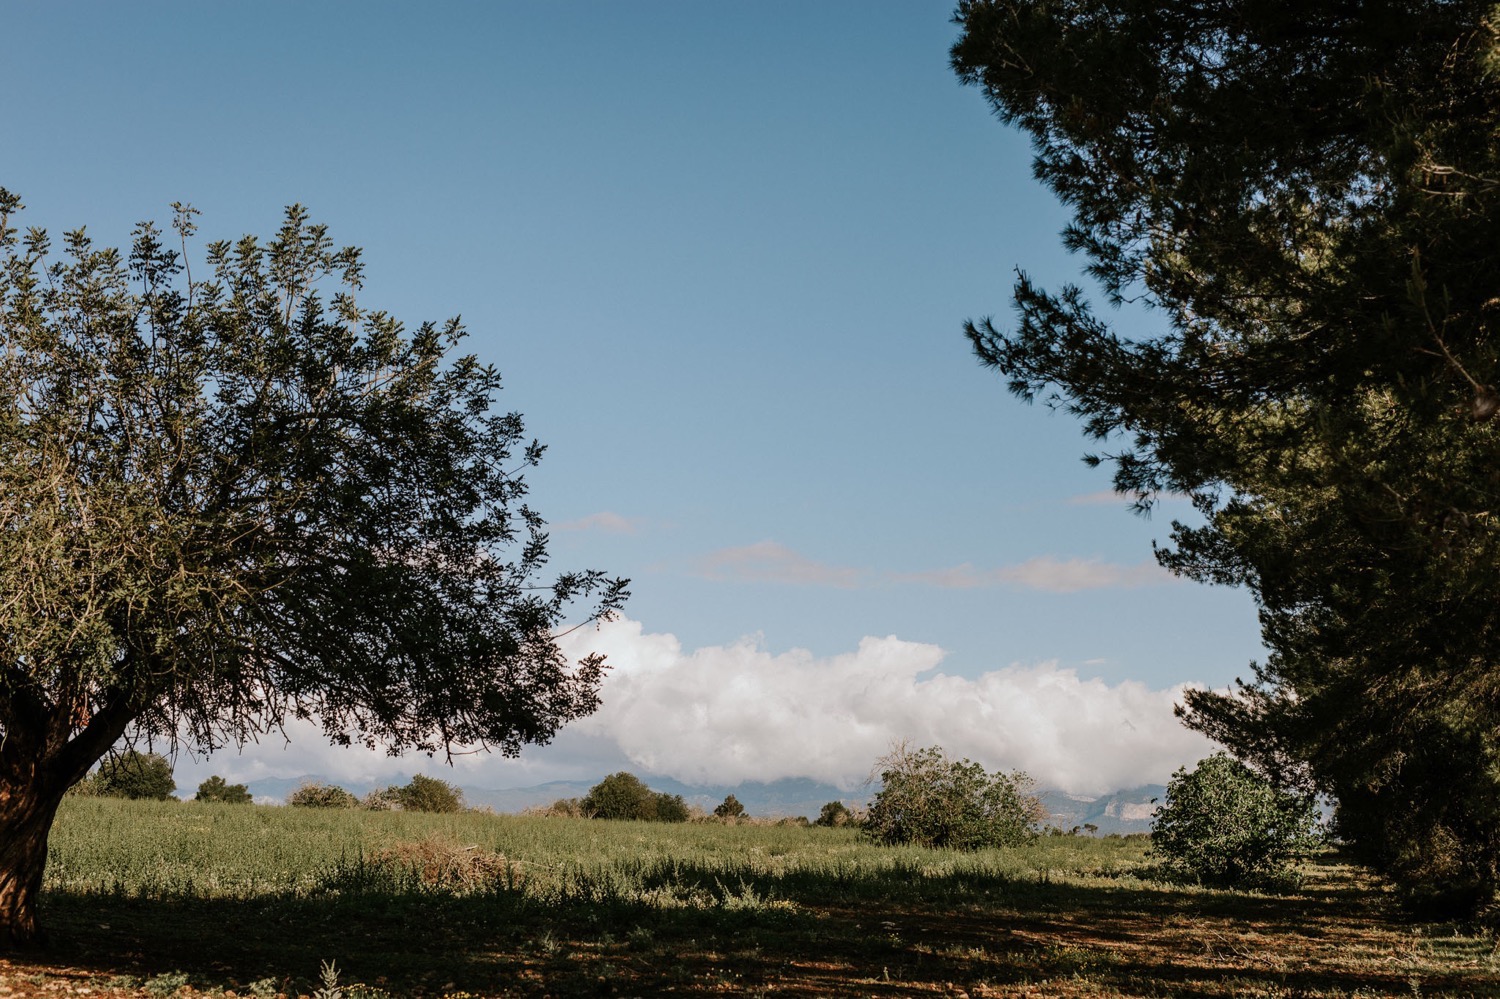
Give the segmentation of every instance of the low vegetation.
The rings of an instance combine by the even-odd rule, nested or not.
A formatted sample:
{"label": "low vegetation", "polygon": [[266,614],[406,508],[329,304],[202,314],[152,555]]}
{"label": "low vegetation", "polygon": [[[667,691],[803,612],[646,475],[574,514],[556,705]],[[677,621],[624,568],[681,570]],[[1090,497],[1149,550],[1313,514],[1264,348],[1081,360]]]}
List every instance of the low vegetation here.
{"label": "low vegetation", "polygon": [[[691,811],[681,796],[653,791],[634,775],[627,772],[618,772],[607,777],[592,788],[578,804],[578,810],[583,816],[602,819],[671,822],[687,822],[691,817]],[[568,806],[561,802],[554,806],[560,810]]]}
{"label": "low vegetation", "polygon": [[901,742],[875,764],[882,784],[860,826],[874,840],[889,845],[906,844],[966,850],[1019,845],[1036,835],[1036,829],[1045,812],[1037,798],[1031,794],[1032,780],[1023,773],[992,774],[968,759],[953,761],[938,746],[915,749]]}
{"label": "low vegetation", "polygon": [[249,804],[252,800],[252,796],[245,784],[229,784],[222,776],[214,775],[199,784],[194,800],[201,802],[217,802],[233,804]]}
{"label": "low vegetation", "polygon": [[1165,801],[1154,812],[1152,831],[1153,851],[1171,872],[1186,879],[1212,885],[1247,887],[1296,879],[1298,863],[1323,842],[1314,798],[1282,791],[1222,751],[1200,761],[1192,771],[1180,767],[1167,786]]}
{"label": "low vegetation", "polygon": [[127,749],[104,758],[97,769],[75,785],[73,793],[84,796],[109,796],[136,799],[168,800],[176,789],[171,763],[160,754]]}
{"label": "low vegetation", "polygon": [[1165,878],[1144,837],[1039,836],[1014,847],[962,851],[877,845],[857,829],[698,822],[676,824],[422,812],[70,798],[56,823],[42,902],[62,964],[17,960],[0,966],[0,988],[23,994],[66,989],[101,996],[334,994],[356,999],[402,996],[579,996],[655,994],[1073,996],[1169,995],[1346,997],[1486,995],[1500,991],[1495,938],[1460,926],[1402,922],[1383,889],[1330,852],[1313,857],[1300,887],[1249,892],[1187,885]]}

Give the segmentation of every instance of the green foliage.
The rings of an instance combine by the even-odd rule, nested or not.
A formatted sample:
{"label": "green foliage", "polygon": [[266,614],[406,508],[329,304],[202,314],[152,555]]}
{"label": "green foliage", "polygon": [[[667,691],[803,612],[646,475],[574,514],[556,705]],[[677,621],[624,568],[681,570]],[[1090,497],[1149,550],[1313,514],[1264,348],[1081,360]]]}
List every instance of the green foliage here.
{"label": "green foliage", "polygon": [[854,821],[854,814],[843,801],[831,801],[824,804],[814,824],[818,826],[833,828],[845,826]]}
{"label": "green foliage", "polygon": [[349,809],[354,808],[360,803],[354,794],[340,786],[309,781],[296,789],[287,797],[287,804],[294,807]]}
{"label": "green foliage", "polygon": [[1037,799],[1029,793],[1032,782],[1024,773],[989,774],[980,765],[967,760],[951,761],[938,746],[912,750],[903,742],[876,763],[882,783],[861,826],[867,835],[884,844],[915,844],[928,847],[967,850],[1018,845],[1032,839],[1041,813]]}
{"label": "green foliage", "polygon": [[731,793],[712,811],[714,816],[723,819],[733,819],[745,816],[745,809],[741,802]]}
{"label": "green foliage", "polygon": [[[533,990],[557,996],[600,995],[601,962],[575,958],[599,950],[629,972],[617,994],[646,996],[696,990],[752,992],[768,981],[781,993],[943,995],[953,982],[1033,983],[1033,991],[1117,995],[1274,995],[1288,991],[1287,968],[1309,962],[1318,970],[1303,992],[1313,997],[1408,993],[1420,974],[1422,996],[1495,994],[1494,937],[1450,925],[1423,928],[1392,917],[1383,887],[1343,863],[1327,864],[1297,895],[1215,893],[1142,881],[1147,844],[1143,839],[1045,837],[1016,848],[968,853],[877,845],[846,829],[708,822],[665,825],[460,813],[450,815],[268,807],[188,808],[154,801],[72,798],[62,803],[45,887],[54,933],[80,939],[92,934],[95,967],[123,966],[144,953],[143,976],[177,967],[188,954],[195,983],[204,992],[311,994],[318,961],[337,954],[347,995],[494,994],[522,968],[546,961],[546,981]],[[823,961],[804,968],[806,954],[837,952],[850,985],[831,980]],[[429,872],[422,845],[446,845],[451,861]],[[1063,927],[1045,941],[1006,928]],[[1149,962],[1124,947],[1137,938],[1154,942]],[[193,917],[191,952],[183,949],[184,912]],[[1242,939],[1226,940],[1226,925],[1256,928]],[[27,995],[26,980],[12,967],[6,981]],[[140,981],[116,980],[105,987],[139,991]]]}
{"label": "green foliage", "polygon": [[[196,211],[174,204],[173,235],[143,221],[127,251],[96,247],[82,228],[65,233],[57,249],[44,229],[19,227],[20,197],[0,188],[0,586],[0,730],[13,750],[0,755],[0,800],[23,804],[0,812],[0,841],[44,844],[25,823],[52,810],[26,798],[64,793],[127,731],[205,746],[245,740],[295,717],[317,717],[332,740],[437,751],[481,743],[511,756],[597,708],[602,656],[569,662],[553,639],[565,615],[606,616],[623,603],[627,583],[590,570],[549,576],[545,521],[525,504],[524,470],[539,463],[545,448],[527,437],[521,415],[494,410],[500,373],[460,349],[466,331],[457,319],[408,328],[390,314],[361,303],[363,266],[358,248],[339,248],[302,206],[291,206],[274,238],[208,242],[206,266],[189,267]],[[4,914],[0,934],[35,935],[30,889]],[[46,858],[39,848],[7,852],[8,865],[40,868]],[[12,884],[33,885],[33,871],[8,870]]]}
{"label": "green foliage", "polygon": [[462,791],[457,787],[439,779],[416,774],[408,784],[393,790],[403,810],[420,812],[451,813],[460,811],[462,807]]}
{"label": "green foliage", "polygon": [[687,822],[692,815],[682,796],[660,792],[653,795],[650,819],[658,822],[675,823]]}
{"label": "green foliage", "polygon": [[168,800],[176,788],[171,763],[160,754],[127,750],[119,754],[106,757],[93,777],[94,788],[97,794],[135,799]]}
{"label": "green foliage", "polygon": [[690,811],[681,796],[651,791],[640,779],[627,772],[619,772],[609,776],[593,787],[579,804],[584,813],[596,818],[626,820],[673,822],[687,822]]}
{"label": "green foliage", "polygon": [[608,776],[592,787],[581,803],[583,810],[594,818],[620,820],[634,820],[654,817],[653,801],[654,795],[645,784],[632,774],[622,771]]}
{"label": "green foliage", "polygon": [[189,985],[190,978],[185,972],[176,971],[159,974],[147,979],[142,983],[141,988],[149,995],[155,997],[168,997],[177,993]]}
{"label": "green foliage", "polygon": [[1151,305],[1152,328],[1117,332],[1075,286],[1048,293],[1023,275],[1014,287],[1015,327],[972,322],[966,330],[981,360],[1002,372],[1013,392],[1072,412],[1112,454],[1116,488],[1146,509],[1163,491],[1191,495],[1203,526],[1177,525],[1159,560],[1195,581],[1246,586],[1257,600],[1267,657],[1235,691],[1187,693],[1185,720],[1284,785],[1333,796],[1339,835],[1425,909],[1466,917],[1500,901],[1500,516],[1500,343],[1494,274],[1500,269],[1500,145],[1493,140],[1500,107],[1500,25],[1491,0],[1380,5],[1351,16],[1343,3],[1166,5],[1150,1],[963,0],[952,64],[965,82],[981,87],[1001,119],[1031,134],[1036,172],[1072,210],[1065,244],[1084,255],[1107,300]]}
{"label": "green foliage", "polygon": [[1316,803],[1310,796],[1283,792],[1222,751],[1199,762],[1192,772],[1180,767],[1168,785],[1165,802],[1154,811],[1151,836],[1153,853],[1174,873],[1202,883],[1219,886],[1244,886],[1293,880],[1296,862],[1321,843]]}
{"label": "green foliage", "polygon": [[205,802],[220,802],[238,804],[252,802],[252,796],[244,784],[228,784],[222,776],[212,775],[200,784],[194,800]]}

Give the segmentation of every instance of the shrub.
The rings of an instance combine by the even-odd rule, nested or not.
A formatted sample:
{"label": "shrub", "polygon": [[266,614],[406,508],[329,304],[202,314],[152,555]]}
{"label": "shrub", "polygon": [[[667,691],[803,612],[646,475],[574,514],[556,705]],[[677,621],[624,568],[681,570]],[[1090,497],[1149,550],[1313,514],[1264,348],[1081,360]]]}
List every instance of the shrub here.
{"label": "shrub", "polygon": [[170,762],[159,754],[127,750],[103,760],[93,777],[96,793],[134,799],[168,800],[176,787]]}
{"label": "shrub", "polygon": [[686,822],[690,816],[689,808],[681,796],[654,792],[635,776],[627,772],[620,772],[607,777],[592,788],[579,804],[583,813],[595,818],[673,822]]}
{"label": "shrub", "polygon": [[355,795],[340,786],[311,782],[306,782],[290,794],[287,799],[288,804],[295,807],[334,808],[353,808],[359,805]]}
{"label": "shrub", "polygon": [[692,815],[682,796],[662,792],[653,794],[651,814],[645,817],[651,820],[672,823],[687,822]]}
{"label": "shrub", "polygon": [[831,828],[849,825],[854,819],[853,812],[841,801],[832,801],[825,803],[813,824],[818,826]]}
{"label": "shrub", "polygon": [[713,809],[713,816],[722,819],[734,819],[744,817],[746,813],[744,807],[731,792],[718,806]]}
{"label": "shrub", "polygon": [[443,813],[456,813],[462,809],[462,790],[440,779],[417,774],[406,786],[394,789],[396,798],[403,810],[418,812]]}
{"label": "shrub", "polygon": [[625,772],[619,772],[608,776],[591,788],[581,803],[584,812],[595,818],[620,820],[641,819],[654,816],[653,794],[645,784],[632,774]]}
{"label": "shrub", "polygon": [[400,798],[401,789],[394,786],[373,790],[366,794],[359,804],[361,808],[372,811],[386,811],[399,810],[402,806]]}
{"label": "shrub", "polygon": [[534,806],[524,809],[522,815],[553,818],[584,818],[589,817],[582,807],[581,798],[563,798],[545,806]]}
{"label": "shrub", "polygon": [[1031,779],[1021,772],[990,774],[972,760],[951,761],[938,746],[913,750],[902,743],[877,762],[882,784],[863,822],[864,833],[887,845],[911,843],[931,847],[967,850],[1017,845],[1035,836],[1035,825],[1044,815],[1038,800],[1030,793]]}
{"label": "shrub", "polygon": [[244,784],[228,784],[222,776],[213,775],[199,785],[194,799],[201,802],[248,803],[252,802],[252,796]]}
{"label": "shrub", "polygon": [[1293,878],[1295,861],[1321,842],[1316,803],[1311,797],[1281,791],[1223,751],[1200,761],[1192,772],[1179,767],[1167,787],[1165,802],[1154,811],[1151,834],[1152,850],[1171,874],[1215,886],[1242,886]]}

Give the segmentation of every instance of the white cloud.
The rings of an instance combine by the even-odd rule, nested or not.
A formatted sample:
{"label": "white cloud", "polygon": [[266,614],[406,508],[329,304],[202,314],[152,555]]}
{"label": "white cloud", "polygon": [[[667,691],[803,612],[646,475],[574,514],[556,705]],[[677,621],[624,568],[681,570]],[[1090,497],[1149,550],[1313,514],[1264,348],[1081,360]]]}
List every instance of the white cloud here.
{"label": "white cloud", "polygon": [[672,634],[649,633],[636,621],[622,619],[563,637],[564,650],[576,658],[591,650],[606,653],[610,663],[599,713],[566,726],[552,746],[527,748],[519,760],[482,754],[456,757],[453,768],[419,753],[393,758],[380,750],[331,746],[313,722],[288,724],[289,745],[278,733],[240,751],[223,750],[206,759],[178,758],[177,783],[188,792],[212,772],[237,782],[315,774],[357,787],[402,782],[417,771],[473,787],[521,787],[557,780],[593,780],[621,768],[707,785],[804,776],[854,790],[895,739],[907,738],[976,760],[990,769],[1023,769],[1045,784],[1071,793],[1092,794],[1164,780],[1176,769],[1210,753],[1208,740],[1183,728],[1171,712],[1183,689],[1152,690],[1140,682],[1085,679],[1053,662],[999,667],[972,679],[941,673],[942,649],[893,637],[862,639],[854,651],[821,659],[802,649],[772,654],[756,638],[686,651]]}
{"label": "white cloud", "polygon": [[554,530],[563,531],[587,531],[592,530],[620,534],[635,534],[639,527],[638,519],[625,517],[610,511],[601,511],[578,519],[562,522],[552,525]]}
{"label": "white cloud", "polygon": [[981,572],[966,565],[947,572],[959,574],[959,581],[948,584],[959,586],[981,586],[999,583],[1056,593],[1065,593],[1104,588],[1131,588],[1177,582],[1176,577],[1151,560],[1125,565],[1094,559],[1067,558],[1063,559],[1052,556],[1039,556],[1018,564]]}
{"label": "white cloud", "polygon": [[1096,793],[1165,779],[1177,767],[1208,754],[1208,740],[1183,728],[1171,712],[1183,689],[1152,690],[1135,681],[1086,680],[1053,662],[1001,667],[972,679],[937,672],[944,653],[938,647],[890,638],[864,638],[854,652],[822,659],[800,649],[773,655],[751,640],[685,652],[672,634],[647,634],[638,622],[621,619],[571,645],[606,652],[612,665],[600,713],[574,724],[578,730],[615,744],[639,768],[693,783],[726,783],[805,776],[851,788],[864,780],[874,760],[899,737],[944,746],[951,754],[970,757],[992,769],[1023,769],[1050,786],[1077,793]]}
{"label": "white cloud", "polygon": [[966,589],[1005,586],[1059,593],[1106,588],[1130,588],[1176,582],[1176,578],[1152,561],[1124,564],[1075,557],[1039,556],[1017,564],[985,569],[968,563],[946,568],[908,572],[883,571],[832,565],[815,561],[779,542],[763,541],[751,545],[721,549],[699,558],[692,569],[697,575],[717,581],[760,582],[853,589],[896,584],[915,584],[947,589]]}
{"label": "white cloud", "polygon": [[966,589],[1006,585],[1057,593],[1069,593],[1083,590],[1107,588],[1128,588],[1174,582],[1176,578],[1151,561],[1125,565],[1095,559],[1063,558],[1040,556],[1018,564],[991,569],[981,569],[966,563],[951,568],[893,575],[894,581],[921,583],[947,589]]}

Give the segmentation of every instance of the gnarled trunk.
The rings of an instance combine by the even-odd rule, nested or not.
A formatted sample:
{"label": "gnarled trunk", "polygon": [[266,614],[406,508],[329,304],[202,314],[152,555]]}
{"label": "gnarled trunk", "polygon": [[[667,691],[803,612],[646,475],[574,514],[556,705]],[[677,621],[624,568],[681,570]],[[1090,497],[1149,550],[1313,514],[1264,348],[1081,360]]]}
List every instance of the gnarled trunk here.
{"label": "gnarled trunk", "polygon": [[62,792],[26,787],[7,787],[0,783],[0,949],[10,950],[40,943],[41,933],[36,916],[36,909],[45,871],[48,836],[62,798]]}

